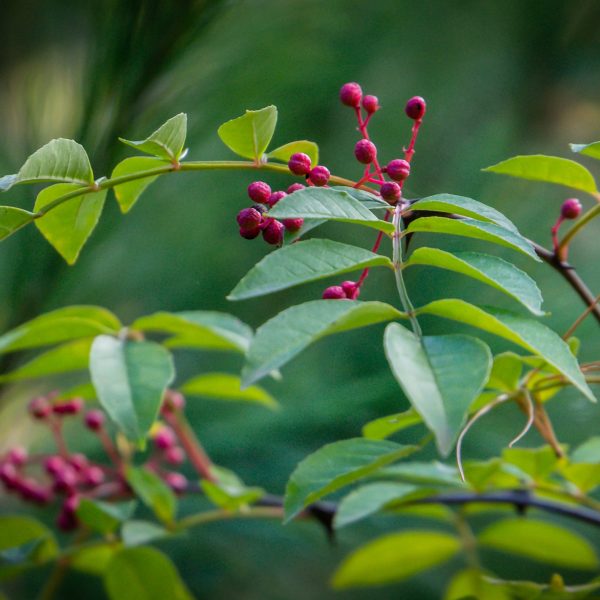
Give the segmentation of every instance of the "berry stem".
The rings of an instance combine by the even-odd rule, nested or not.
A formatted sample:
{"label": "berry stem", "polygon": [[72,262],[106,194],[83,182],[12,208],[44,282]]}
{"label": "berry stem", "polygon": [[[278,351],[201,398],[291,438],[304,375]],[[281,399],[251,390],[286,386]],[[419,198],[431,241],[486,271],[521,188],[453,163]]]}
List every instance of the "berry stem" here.
{"label": "berry stem", "polygon": [[564,221],[564,217],[560,214],[551,230],[552,239],[553,247],[555,253],[560,260],[566,259],[566,253],[560,252],[559,247],[558,234],[560,227]]}
{"label": "berry stem", "polygon": [[566,254],[569,245],[573,238],[591,221],[596,217],[600,215],[600,204],[596,204],[580,218],[566,234],[558,245],[558,255]]}
{"label": "berry stem", "polygon": [[281,519],[283,516],[283,510],[282,506],[257,506],[255,507],[248,507],[245,511],[235,512],[230,510],[220,509],[205,511],[191,515],[180,520],[178,524],[178,529],[185,529],[204,524],[217,521],[235,519],[245,519],[266,518]]}
{"label": "berry stem", "polygon": [[411,133],[411,139],[408,147],[405,151],[405,160],[410,163],[415,152],[415,146],[421,124],[422,124],[422,119],[419,119],[414,122]]}
{"label": "berry stem", "polygon": [[[364,139],[369,140],[370,139],[367,127],[371,115],[368,115],[366,119],[363,120],[360,106],[356,106],[355,109],[358,125],[359,130]],[[380,179],[383,179],[382,170],[376,157],[373,162],[377,174]]]}

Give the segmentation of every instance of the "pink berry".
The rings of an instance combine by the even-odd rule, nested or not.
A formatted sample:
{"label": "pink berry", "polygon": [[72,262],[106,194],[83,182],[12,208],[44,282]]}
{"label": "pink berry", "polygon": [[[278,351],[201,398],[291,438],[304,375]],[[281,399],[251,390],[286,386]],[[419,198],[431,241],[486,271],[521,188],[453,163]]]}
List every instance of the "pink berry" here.
{"label": "pink berry", "polygon": [[45,397],[41,396],[32,399],[30,403],[28,409],[31,415],[36,419],[41,420],[47,418],[52,411],[52,406]]}
{"label": "pink berry", "polygon": [[272,219],[263,230],[262,233],[263,238],[268,244],[275,245],[279,245],[283,242],[284,226],[279,220]]}
{"label": "pink berry", "polygon": [[364,164],[369,164],[373,162],[376,158],[377,154],[377,150],[375,145],[370,141],[366,139],[362,139],[357,142],[355,146],[354,151],[355,156],[358,161]]}
{"label": "pink berry", "polygon": [[382,198],[391,204],[395,204],[401,196],[401,189],[399,185],[395,182],[386,182],[381,185],[380,191]]}
{"label": "pink berry", "polygon": [[351,82],[345,84],[341,87],[339,95],[342,103],[347,106],[354,107],[359,107],[362,96],[362,90],[359,84],[355,82]]}
{"label": "pink berry", "polygon": [[83,407],[84,403],[82,398],[77,397],[66,401],[54,404],[52,408],[54,413],[61,416],[66,415],[70,415],[79,413]]}
{"label": "pink berry", "polygon": [[4,485],[7,489],[12,490],[17,489],[20,483],[20,479],[19,474],[17,470],[13,464],[9,463],[0,464],[0,480]]}
{"label": "pink berry", "polygon": [[286,190],[288,195],[305,188],[306,187],[302,184],[298,183],[295,183],[291,185]]}
{"label": "pink berry", "polygon": [[582,206],[579,200],[575,198],[572,198],[565,200],[561,207],[561,214],[564,219],[574,219],[578,218],[582,210]]}
{"label": "pink berry", "polygon": [[290,158],[288,162],[288,167],[291,172],[297,175],[307,175],[311,168],[311,158],[304,153],[294,153]]}
{"label": "pink berry", "polygon": [[18,488],[20,494],[23,499],[38,504],[46,504],[51,499],[51,491],[32,479],[24,479],[19,483]]}
{"label": "pink berry", "polygon": [[64,531],[71,531],[77,528],[79,523],[76,514],[79,503],[79,498],[75,495],[71,495],[66,499],[58,516],[57,521],[57,527]]}
{"label": "pink berry", "polygon": [[385,170],[390,178],[396,181],[403,181],[409,176],[410,172],[410,163],[403,159],[393,159],[387,166]]}
{"label": "pink berry", "polygon": [[344,290],[341,286],[330,286],[323,291],[322,298],[325,299],[346,299],[346,294]]}
{"label": "pink berry", "polygon": [[92,431],[99,431],[104,426],[105,418],[104,413],[100,410],[94,409],[87,412],[84,418],[85,426]]}
{"label": "pink berry", "polygon": [[174,446],[176,442],[176,438],[175,434],[172,429],[164,425],[154,436],[154,443],[158,449],[165,450]]}
{"label": "pink berry", "polygon": [[262,216],[260,212],[253,208],[245,208],[240,211],[236,217],[240,230],[251,230],[255,229],[261,224]]}
{"label": "pink berry", "polygon": [[93,465],[86,468],[82,475],[83,479],[86,484],[90,486],[95,487],[99,485],[104,481],[105,477],[103,470],[97,466]]}
{"label": "pink berry", "polygon": [[282,222],[286,230],[290,232],[295,232],[299,230],[302,226],[304,222],[304,218],[292,218],[288,219],[283,219]]}
{"label": "pink berry", "polygon": [[24,448],[20,447],[14,447],[8,452],[7,456],[7,460],[15,466],[19,467],[26,463],[27,459],[27,452]]}
{"label": "pink berry", "polygon": [[414,120],[418,120],[422,119],[425,113],[426,109],[426,102],[422,97],[416,96],[409,99],[405,107],[405,111],[408,117]]}
{"label": "pink berry", "polygon": [[375,112],[380,108],[377,97],[372,95],[366,95],[362,100],[362,104],[363,108],[367,111],[367,113],[371,114]]}
{"label": "pink berry", "polygon": [[266,183],[261,181],[257,181],[250,184],[247,189],[248,196],[255,202],[260,203],[266,203],[267,200],[271,193],[271,187]]}
{"label": "pink berry", "polygon": [[164,480],[167,484],[175,493],[180,494],[186,491],[188,483],[186,477],[180,473],[174,472],[169,472],[164,476]]}
{"label": "pink berry", "polygon": [[54,479],[53,490],[58,493],[71,493],[75,488],[79,480],[77,473],[72,467],[66,465],[55,474],[54,475]]}
{"label": "pink berry", "polygon": [[260,233],[262,228],[258,227],[257,228],[249,230],[245,230],[241,229],[239,230],[240,236],[246,239],[253,239],[257,237]]}
{"label": "pink berry", "polygon": [[360,288],[356,282],[352,281],[344,281],[341,286],[345,294],[346,298],[353,300],[359,296],[360,292]]}
{"label": "pink berry", "polygon": [[167,390],[165,393],[161,412],[165,413],[182,410],[185,408],[185,397],[179,392],[172,390]]}
{"label": "pink berry", "polygon": [[329,180],[330,174],[329,170],[324,166],[319,166],[314,167],[310,172],[308,176],[310,181],[316,186],[323,186],[327,184]]}
{"label": "pink berry", "polygon": [[272,208],[274,206],[283,198],[288,195],[283,191],[276,191],[270,195],[267,201],[268,206]]}
{"label": "pink berry", "polygon": [[47,457],[44,461],[44,468],[46,472],[50,475],[54,476],[58,473],[65,467],[66,463],[64,459],[60,456],[56,455],[52,455]]}
{"label": "pink berry", "polygon": [[168,463],[172,465],[178,465],[182,464],[185,460],[185,456],[186,456],[184,451],[181,447],[177,446],[173,446],[165,451],[165,458]]}
{"label": "pink berry", "polygon": [[71,455],[68,459],[69,464],[78,472],[82,472],[87,468],[88,464],[88,460],[86,456],[79,453]]}

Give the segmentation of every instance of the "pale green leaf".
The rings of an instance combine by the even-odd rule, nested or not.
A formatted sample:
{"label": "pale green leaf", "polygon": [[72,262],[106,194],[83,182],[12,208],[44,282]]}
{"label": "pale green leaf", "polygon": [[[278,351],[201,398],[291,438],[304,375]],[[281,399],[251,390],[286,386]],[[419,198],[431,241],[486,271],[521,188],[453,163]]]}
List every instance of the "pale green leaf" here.
{"label": "pale green leaf", "polygon": [[518,301],[534,314],[539,315],[544,314],[541,309],[542,297],[538,287],[533,279],[523,271],[512,264],[498,257],[472,252],[451,253],[440,249],[422,247],[415,250],[405,264],[406,268],[413,265],[425,265],[445,269],[465,275],[482,282],[504,293]]}
{"label": "pale green leaf", "polygon": [[[83,246],[90,236],[99,221],[105,201],[107,190],[99,190],[99,191],[77,196],[61,204],[41,217],[35,220],[35,224],[48,241],[70,265],[75,263]],[[42,190],[37,196],[34,211],[40,211],[59,197],[76,190],[79,186],[72,184],[56,184]]]}
{"label": "pale green leaf", "polygon": [[173,358],[168,351],[157,343],[145,341],[137,342],[101,335],[94,340],[90,354],[90,372],[100,403],[115,423],[131,441],[141,442],[156,418],[165,390],[174,378]]}
{"label": "pale green leaf", "polygon": [[598,569],[598,559],[595,551],[588,541],[577,534],[558,525],[528,518],[513,518],[497,522],[487,528],[478,535],[479,543],[488,547],[527,558],[563,567],[582,569]]}
{"label": "pale green leaf", "polygon": [[502,457],[505,462],[515,466],[521,471],[529,476],[533,481],[540,481],[548,477],[554,470],[558,463],[558,459],[553,449],[549,446],[545,446],[538,448],[505,448],[502,452]]}
{"label": "pale green leaf", "polygon": [[386,266],[393,268],[389,258],[358,247],[330,240],[312,239],[283,247],[266,255],[245,275],[228,296],[228,300],[240,300],[264,295],[300,284],[375,266]]}
{"label": "pale green leaf", "polygon": [[600,436],[592,436],[577,447],[571,455],[571,462],[576,463],[600,463]]}
{"label": "pale green leaf", "polygon": [[466,600],[470,599],[479,600],[513,600],[513,597],[505,590],[501,587],[488,582],[484,577],[482,572],[472,569],[466,569],[454,575],[447,588],[443,600]]}
{"label": "pale green leaf", "polygon": [[407,456],[415,451],[417,447],[397,444],[389,441],[355,438],[328,444],[307,457],[296,467],[287,484],[284,501],[285,522],[289,522],[306,507],[323,497],[345,486],[355,482],[373,473],[382,467]]}
{"label": "pale green leaf", "polygon": [[[400,325],[392,322],[386,329],[384,340],[386,356],[394,375],[414,408],[422,417],[429,429],[434,433],[439,451],[444,456],[448,455],[465,420],[470,405],[483,388],[491,369],[492,357],[489,348],[478,339],[462,335],[428,336],[421,339]],[[465,364],[469,364],[469,369],[464,369]]]}
{"label": "pale green leaf", "polygon": [[570,147],[573,152],[582,154],[596,159],[600,159],[600,142],[595,142],[587,144],[570,144]]}
{"label": "pale green leaf", "polygon": [[200,396],[216,400],[235,401],[261,404],[270,408],[278,408],[277,401],[267,392],[263,388],[256,386],[251,386],[241,389],[241,379],[237,376],[225,373],[211,373],[195,377],[187,381],[180,387],[180,391],[185,395]]}
{"label": "pale green leaf", "polygon": [[413,220],[406,230],[406,233],[418,233],[416,232],[451,234],[486,241],[510,248],[529,256],[539,262],[541,261],[530,242],[517,233],[494,224],[467,218],[453,219],[442,217],[423,217]]}
{"label": "pale green leaf", "polygon": [[42,563],[52,559],[58,554],[58,546],[52,533],[47,527],[37,520],[27,516],[15,515],[2,515],[0,518],[0,552],[4,552],[11,549],[20,547],[35,541],[36,545],[32,553],[28,558],[35,563]]}
{"label": "pale green leaf", "polygon": [[423,419],[412,407],[409,410],[399,413],[376,419],[365,424],[362,429],[362,436],[371,439],[384,439],[401,430],[422,423]]}
{"label": "pale green leaf", "polygon": [[420,314],[431,314],[441,317],[465,323],[509,340],[514,343],[541,357],[562,374],[592,402],[596,400],[583,375],[580,370],[576,359],[571,352],[567,344],[553,331],[538,321],[503,310],[490,308],[482,309],[459,299],[444,299],[432,302],[416,310]]}
{"label": "pale green leaf", "polygon": [[122,524],[121,533],[122,542],[126,546],[138,546],[146,544],[155,540],[169,536],[170,532],[163,527],[151,521],[135,520],[129,520]]}
{"label": "pale green leaf", "polygon": [[594,179],[590,172],[580,164],[574,161],[558,157],[539,155],[515,156],[514,157],[482,170],[495,173],[503,174],[525,179],[557,184],[584,191],[593,194],[597,191]]}
{"label": "pale green leaf", "polygon": [[222,141],[235,153],[245,158],[251,159],[258,163],[261,159],[271,140],[277,123],[277,108],[272,105],[259,110],[246,110],[244,115],[226,122],[219,127],[218,134]]}
{"label": "pale green leaf", "polygon": [[118,503],[93,500],[83,497],[76,510],[78,519],[84,524],[93,530],[103,534],[107,534],[112,532],[123,522],[131,517],[136,507],[136,501]]}
{"label": "pale green leaf", "polygon": [[98,576],[102,575],[106,570],[110,561],[114,555],[120,548],[120,544],[110,543],[99,544],[78,549],[69,555],[69,568],[86,573]]}
{"label": "pale green leaf", "polygon": [[523,368],[523,363],[520,356],[510,352],[506,352],[495,356],[491,372],[486,387],[505,392],[513,392],[518,389]]}
{"label": "pale green leaf", "polygon": [[315,300],[286,309],[259,327],[248,351],[247,360],[242,372],[242,385],[247,386],[287,363],[309,345],[328,335],[382,322],[405,317],[404,313],[387,304],[379,302],[365,302],[346,300]]}
{"label": "pale green leaf", "polygon": [[389,466],[381,470],[377,475],[383,478],[420,485],[426,485],[456,487],[463,487],[458,471],[455,467],[437,461],[427,462],[411,461],[406,463]]}
{"label": "pale green leaf", "polygon": [[275,159],[287,163],[292,155],[296,153],[304,153],[310,157],[312,166],[318,165],[319,153],[318,145],[313,142],[305,140],[298,140],[286,144],[275,149],[267,154],[267,159]]}
{"label": "pale green leaf", "polygon": [[19,208],[8,206],[0,206],[0,241],[8,237],[20,229],[27,224],[33,221],[35,217],[34,213]]}
{"label": "pale green leaf", "polygon": [[126,474],[127,481],[135,493],[145,505],[153,511],[158,519],[165,523],[169,524],[173,522],[177,506],[177,501],[174,493],[168,485],[156,474],[147,470],[142,467],[127,467]]}
{"label": "pale green leaf", "polygon": [[322,219],[357,224],[376,229],[390,235],[394,230],[393,224],[378,218],[365,205],[362,201],[357,199],[344,188],[307,187],[283,198],[268,212],[269,216],[278,219],[296,218],[317,219]]}
{"label": "pale green leaf", "polygon": [[400,581],[447,561],[460,550],[460,543],[458,539],[446,533],[422,530],[416,530],[386,535],[376,539],[361,547],[346,558],[335,574],[332,581],[334,587],[338,589],[383,585]]}
{"label": "pale green leaf", "polygon": [[171,163],[154,157],[131,157],[125,159],[116,165],[111,175],[111,179],[117,179],[123,177],[132,176],[138,173],[147,172],[152,173],[145,177],[139,178],[114,186],[113,190],[120,207],[122,213],[127,213],[134,205],[142,193],[160,174],[169,172],[173,168]]}
{"label": "pale green leaf", "polygon": [[170,161],[177,161],[180,157],[182,153],[187,133],[187,114],[181,113],[168,120],[149,136],[145,140],[135,141],[130,141],[119,137],[120,141],[142,152]]}

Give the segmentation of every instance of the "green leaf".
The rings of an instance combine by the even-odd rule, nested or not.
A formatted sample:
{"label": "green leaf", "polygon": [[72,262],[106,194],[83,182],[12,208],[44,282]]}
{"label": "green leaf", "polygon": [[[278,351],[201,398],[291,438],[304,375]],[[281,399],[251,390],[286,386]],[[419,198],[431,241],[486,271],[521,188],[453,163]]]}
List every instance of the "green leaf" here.
{"label": "green leaf", "polygon": [[488,582],[484,577],[482,572],[472,569],[466,569],[454,575],[447,588],[444,596],[444,600],[458,600],[477,599],[479,598],[487,600],[513,600],[513,597],[505,590],[501,587]]}
{"label": "green leaf", "polygon": [[445,533],[422,530],[414,530],[382,536],[361,547],[345,559],[334,575],[332,582],[334,588],[339,589],[383,585],[403,580],[448,560],[460,550],[460,542],[455,537]]}
{"label": "green leaf", "polygon": [[508,175],[520,178],[557,184],[584,191],[592,194],[597,191],[594,179],[589,171],[577,162],[563,158],[541,155],[515,156],[514,157],[484,169],[484,171]]}
{"label": "green leaf", "polygon": [[426,462],[411,461],[407,463],[390,466],[383,469],[377,474],[378,476],[399,481],[421,485],[447,486],[454,487],[464,487],[456,468],[436,461]]}
{"label": "green leaf", "polygon": [[72,140],[60,138],[51,141],[36,151],[29,157],[16,175],[10,175],[3,177],[0,181],[0,191],[6,191],[14,185],[24,183],[63,182],[88,186],[94,183],[93,172],[85,149],[79,144]]}
{"label": "green leaf", "polygon": [[256,111],[246,110],[244,115],[226,122],[219,127],[218,134],[221,139],[232,151],[240,156],[260,162],[272,138],[277,122],[277,108],[272,105]]}
{"label": "green leaf", "polygon": [[570,458],[572,463],[600,463],[600,436],[594,436],[589,438],[575,449]]}
{"label": "green leaf", "polygon": [[535,560],[569,568],[586,569],[594,569],[598,567],[598,559],[594,550],[588,541],[573,532],[555,524],[537,520],[513,518],[497,522],[487,528],[479,534],[478,539],[480,544],[499,550]]}
{"label": "green leaf", "polygon": [[10,372],[0,376],[0,382],[15,381],[43,377],[68,372],[87,369],[89,360],[90,349],[92,342],[92,338],[88,338],[68,343],[48,351],[38,356],[25,364]]}
{"label": "green leaf", "polygon": [[119,339],[101,334],[93,341],[90,354],[90,368],[91,378],[101,404],[115,423],[131,441],[141,442],[156,418],[165,390],[174,378],[174,369],[172,355],[159,344],[147,341],[137,342]]}
{"label": "green leaf", "polygon": [[387,304],[379,302],[365,302],[346,300],[316,300],[288,308],[269,320],[258,329],[247,354],[247,361],[242,371],[242,386],[248,386],[288,362],[308,346],[320,339],[329,335],[394,319],[405,317],[404,313]]}
{"label": "green leaf", "polygon": [[200,396],[218,400],[247,402],[252,403],[257,403],[273,409],[279,406],[276,400],[267,392],[263,389],[257,386],[251,386],[241,389],[241,379],[237,376],[225,373],[210,373],[192,378],[183,384],[179,389],[183,394],[195,396]]}
{"label": "green leaf", "polygon": [[383,509],[388,502],[402,498],[412,493],[416,490],[415,486],[407,484],[388,482],[378,482],[365,485],[356,489],[342,499],[338,506],[334,519],[333,524],[335,528],[340,528],[356,522],[374,514]]}
{"label": "green leaf", "polygon": [[417,310],[417,314],[431,314],[441,317],[465,323],[509,340],[542,358],[562,374],[592,402],[596,400],[584,377],[579,368],[577,361],[570,351],[568,345],[553,331],[536,320],[499,309],[486,308],[485,310],[459,299],[445,299],[432,302]]}
{"label": "green leaf", "polygon": [[548,477],[554,470],[557,465],[558,460],[554,452],[550,446],[545,446],[538,448],[507,448],[503,450],[502,457],[505,462],[518,467],[521,471],[529,476],[535,481],[540,481]]}
{"label": "green leaf", "polygon": [[168,120],[149,136],[145,140],[133,141],[119,138],[120,141],[142,152],[170,161],[178,161],[181,156],[185,142],[187,131],[187,114],[181,113]]}
{"label": "green leaf", "polygon": [[93,530],[103,534],[107,534],[112,532],[124,521],[128,519],[132,516],[136,506],[134,501],[119,503],[110,503],[86,498],[82,498],[77,509],[77,516],[80,521]]}
{"label": "green leaf", "polygon": [[449,234],[483,240],[513,249],[531,257],[536,261],[541,262],[531,243],[519,234],[494,224],[467,218],[453,219],[442,217],[424,217],[413,220],[406,230],[406,234],[420,232]]}
{"label": "green leaf", "polygon": [[202,489],[207,497],[213,504],[226,510],[237,511],[247,506],[256,502],[266,494],[263,489],[256,487],[248,487],[236,476],[231,477],[231,473],[227,473],[227,476],[221,481],[213,482],[206,480],[202,480],[200,484]]}
{"label": "green leaf", "polygon": [[121,537],[125,546],[138,546],[146,544],[155,540],[169,536],[170,532],[163,527],[151,521],[135,520],[129,520],[122,524],[121,533]]}
{"label": "green leaf", "polygon": [[50,345],[65,341],[93,336],[104,333],[117,333],[121,327],[119,320],[109,311],[99,307],[82,305],[63,308],[42,315],[0,336],[0,353],[4,353]]}
{"label": "green leaf", "polygon": [[0,206],[0,241],[8,237],[27,224],[33,221],[35,217],[34,213],[14,207],[8,206]]}
{"label": "green leaf", "polygon": [[147,470],[142,467],[127,467],[126,474],[127,481],[136,494],[144,504],[154,512],[157,518],[166,524],[171,524],[174,518],[177,506],[177,501],[175,495],[169,486],[156,474]]}
{"label": "green leaf", "polygon": [[[105,201],[107,190],[100,190],[75,197],[61,204],[41,217],[35,220],[35,224],[46,239],[61,255],[70,266],[76,262],[82,248],[98,223]],[[37,213],[43,209],[59,197],[80,188],[74,184],[56,184],[42,190],[37,196],[34,209]]]}
{"label": "green leaf", "polygon": [[594,142],[587,144],[570,144],[570,147],[573,152],[578,153],[589,156],[593,158],[600,159],[600,142]]}
{"label": "green leaf", "polygon": [[412,407],[409,410],[399,413],[376,419],[365,424],[362,429],[362,436],[371,439],[384,439],[401,430],[422,423],[423,419]]}
{"label": "green leaf", "polygon": [[166,344],[170,347],[190,347],[214,350],[234,351],[243,353],[247,351],[253,336],[252,329],[231,314],[209,311],[193,311],[177,313],[160,312],[138,319],[131,325],[131,329],[142,331],[150,331],[176,335]]}
{"label": "green leaf", "polygon": [[576,486],[582,493],[587,494],[596,488],[600,485],[600,464],[592,464],[577,463],[573,464],[561,464],[559,469],[562,476],[568,481]]}
{"label": "green leaf", "polygon": [[410,206],[411,210],[416,211],[424,211],[443,212],[460,215],[478,220],[494,223],[504,228],[512,231],[518,233],[516,226],[504,215],[500,212],[485,204],[470,198],[443,193],[419,199]]}
{"label": "green leaf", "polygon": [[323,497],[372,473],[384,466],[401,459],[415,451],[417,447],[396,444],[388,441],[354,438],[326,445],[307,457],[296,467],[287,484],[284,501],[285,522],[289,522],[306,507]]}
{"label": "green leaf", "polygon": [[12,515],[4,515],[0,517],[0,552],[4,552],[11,549],[20,547],[32,542],[36,542],[36,546],[28,557],[29,560],[37,564],[41,564],[54,558],[58,553],[58,546],[52,532],[44,525],[31,517]]}
{"label": "green leaf", "polygon": [[116,554],[109,563],[104,576],[104,585],[110,600],[194,600],[192,596],[181,579],[175,567],[169,558],[154,548],[146,547],[124,548]]}
{"label": "green leaf", "polygon": [[307,187],[283,198],[268,212],[269,216],[278,219],[296,218],[317,219],[323,219],[357,224],[376,229],[388,234],[393,233],[394,227],[392,223],[379,219],[359,200],[343,188]]}
{"label": "green leaf", "polygon": [[384,200],[381,197],[377,196],[373,193],[347,186],[331,186],[328,188],[324,188],[347,193],[354,199],[359,201],[363,206],[368,208],[371,210],[376,210],[385,209],[386,211],[390,211],[392,207]]}
{"label": "green leaf", "polygon": [[292,155],[296,153],[303,153],[309,156],[311,160],[311,164],[314,166],[318,165],[319,153],[318,145],[313,142],[305,140],[300,140],[288,143],[275,149],[267,154],[267,159],[275,159],[285,163],[287,163]]}
{"label": "green leaf", "polygon": [[120,545],[112,543],[107,543],[78,549],[69,556],[69,567],[73,569],[94,575],[99,576],[104,574],[110,561],[116,553],[120,550]]}
{"label": "green leaf", "polygon": [[[470,405],[483,388],[491,369],[492,357],[489,348],[478,339],[463,335],[429,336],[421,339],[400,325],[392,322],[385,330],[384,345],[387,358],[393,373],[413,407],[422,417],[429,429],[434,433],[439,451],[444,457],[449,454],[464,422]],[[469,370],[464,368],[465,363],[469,365]]]}
{"label": "green leaf", "polygon": [[393,267],[389,258],[355,246],[324,239],[312,239],[283,247],[266,255],[245,275],[228,296],[228,300],[241,300],[264,295],[304,283],[369,267],[380,266]]}
{"label": "green leaf", "polygon": [[534,280],[521,270],[512,264],[500,258],[494,256],[472,252],[451,253],[440,249],[422,247],[416,249],[405,264],[406,267],[414,265],[426,265],[441,268],[462,274],[482,282],[506,294],[521,303],[532,313],[538,315],[544,314],[541,309],[542,297],[539,289]]}
{"label": "green leaf", "polygon": [[505,352],[495,356],[491,372],[486,387],[505,392],[512,392],[518,389],[523,368],[523,362],[519,356],[511,352]]}
{"label": "green leaf", "polygon": [[[172,170],[172,163],[153,157],[131,157],[125,159],[116,165],[111,175],[111,179],[123,177],[146,171],[156,172],[156,170],[165,173]],[[120,207],[122,213],[129,212],[145,189],[160,175],[154,174],[114,186],[113,190]]]}

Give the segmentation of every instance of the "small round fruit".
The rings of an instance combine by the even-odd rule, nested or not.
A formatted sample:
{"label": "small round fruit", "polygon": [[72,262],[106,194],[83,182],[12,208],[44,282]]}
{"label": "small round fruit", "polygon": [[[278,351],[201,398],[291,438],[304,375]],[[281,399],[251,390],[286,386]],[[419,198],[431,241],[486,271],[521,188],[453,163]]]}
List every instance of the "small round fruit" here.
{"label": "small round fruit", "polygon": [[342,103],[347,106],[354,107],[359,107],[362,96],[362,90],[359,84],[355,82],[351,82],[345,84],[341,87],[339,95]]}
{"label": "small round fruit", "polygon": [[574,198],[569,199],[565,200],[561,207],[561,216],[565,219],[574,219],[578,218],[581,213],[582,209],[581,203],[578,199]]}
{"label": "small round fruit", "polygon": [[271,193],[271,188],[267,183],[260,181],[255,181],[248,186],[247,191],[248,195],[253,202],[262,203],[266,203],[267,200]]}
{"label": "small round fruit", "polygon": [[414,120],[418,120],[422,119],[426,111],[426,103],[424,99],[420,96],[416,96],[409,99],[405,107],[405,111],[408,117]]}
{"label": "small round fruit", "polygon": [[293,174],[300,175],[304,175],[308,174],[311,168],[311,158],[304,153],[294,153],[290,158],[288,162],[288,167]]}
{"label": "small round fruit", "polygon": [[394,159],[388,164],[385,170],[390,178],[396,181],[403,181],[409,176],[410,172],[410,163],[403,159]]}
{"label": "small round fruit", "polygon": [[377,155],[377,149],[375,145],[371,141],[366,139],[362,139],[357,142],[354,149],[354,153],[357,160],[363,164],[370,164],[376,159]]}

